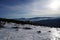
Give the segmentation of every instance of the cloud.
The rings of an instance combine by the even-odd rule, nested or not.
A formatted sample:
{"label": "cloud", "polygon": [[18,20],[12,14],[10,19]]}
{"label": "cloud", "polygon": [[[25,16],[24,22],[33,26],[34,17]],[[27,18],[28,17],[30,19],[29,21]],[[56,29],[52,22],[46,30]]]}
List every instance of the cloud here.
{"label": "cloud", "polygon": [[57,15],[60,14],[59,10],[55,11],[56,10],[50,10],[50,8],[48,6],[50,2],[50,0],[47,0],[43,1],[45,0],[39,1],[41,0],[34,2],[33,5],[34,6],[31,12],[30,11],[31,15],[40,16],[56,16],[57,13]]}
{"label": "cloud", "polygon": [[[12,18],[16,18],[20,17],[18,18],[23,17],[36,17],[45,16],[49,16],[50,15],[51,16],[56,14],[57,12],[59,15],[60,12],[58,11],[53,11],[48,8],[48,6],[50,2],[50,0],[0,0],[0,17],[6,17]],[[59,8],[59,10],[60,10],[60,9]],[[2,15],[3,16],[1,16],[1,15]]]}
{"label": "cloud", "polygon": [[[15,17],[19,15],[20,15],[24,16],[22,15],[29,13],[31,11],[32,5],[30,4],[32,4],[34,0],[0,0],[0,14],[3,16],[0,16],[1,17],[10,17],[8,16],[13,17]],[[16,14],[16,15],[15,16],[15,14]],[[20,17],[21,17],[22,16],[20,16]]]}
{"label": "cloud", "polygon": [[12,6],[16,5],[20,5],[25,4],[23,5],[28,4],[34,1],[32,0],[0,0],[0,4],[5,5]]}

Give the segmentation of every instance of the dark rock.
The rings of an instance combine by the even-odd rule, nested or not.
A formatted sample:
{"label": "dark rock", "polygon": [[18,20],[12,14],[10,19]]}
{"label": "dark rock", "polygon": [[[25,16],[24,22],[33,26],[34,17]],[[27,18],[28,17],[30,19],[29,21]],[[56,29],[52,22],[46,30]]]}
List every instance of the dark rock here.
{"label": "dark rock", "polygon": [[41,31],[37,31],[37,33],[41,33]]}
{"label": "dark rock", "polygon": [[52,31],[47,31],[50,32]]}
{"label": "dark rock", "polygon": [[29,27],[25,27],[22,29],[27,29],[28,30],[33,29]]}
{"label": "dark rock", "polygon": [[17,29],[20,27],[13,27],[11,28]]}

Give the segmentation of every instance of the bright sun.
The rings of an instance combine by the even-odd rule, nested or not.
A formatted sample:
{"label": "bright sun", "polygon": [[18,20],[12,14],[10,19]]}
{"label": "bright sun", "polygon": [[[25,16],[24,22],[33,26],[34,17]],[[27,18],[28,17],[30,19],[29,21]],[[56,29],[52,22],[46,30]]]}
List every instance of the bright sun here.
{"label": "bright sun", "polygon": [[58,10],[58,9],[60,5],[60,0],[51,0],[50,5],[49,3],[49,8],[52,10]]}

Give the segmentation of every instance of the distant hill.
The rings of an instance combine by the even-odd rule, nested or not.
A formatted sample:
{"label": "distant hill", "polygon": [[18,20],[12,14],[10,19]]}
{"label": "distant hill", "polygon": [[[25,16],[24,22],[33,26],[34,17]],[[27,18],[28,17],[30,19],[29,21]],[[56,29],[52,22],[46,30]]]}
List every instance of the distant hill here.
{"label": "distant hill", "polygon": [[42,20],[34,22],[36,25],[46,26],[53,27],[60,27],[60,18],[54,18],[56,19],[52,19]]}
{"label": "distant hill", "polygon": [[37,25],[42,26],[53,27],[57,27],[55,28],[59,27],[60,29],[60,18],[50,17],[37,17],[33,18],[24,18],[16,19],[12,19],[0,18],[0,23],[1,21],[8,22],[13,22],[19,24],[26,24]]}
{"label": "distant hill", "polygon": [[36,21],[44,20],[51,19],[56,19],[53,17],[35,17],[33,18],[17,18],[14,20],[23,21],[33,21],[31,22]]}

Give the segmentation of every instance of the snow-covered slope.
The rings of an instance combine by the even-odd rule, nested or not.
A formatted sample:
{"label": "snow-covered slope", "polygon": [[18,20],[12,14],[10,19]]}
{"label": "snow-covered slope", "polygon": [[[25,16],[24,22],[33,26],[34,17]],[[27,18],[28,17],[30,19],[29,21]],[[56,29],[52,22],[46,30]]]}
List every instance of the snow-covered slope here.
{"label": "snow-covered slope", "polygon": [[[7,22],[3,25],[5,28],[0,29],[0,40],[60,40],[60,35],[59,37],[60,33],[60,30],[57,28],[53,28],[41,26],[37,26],[26,24],[22,25],[22,24],[11,23],[7,23]],[[30,28],[32,29],[23,29],[26,27]],[[15,27],[20,27],[18,28],[13,28]]]}

